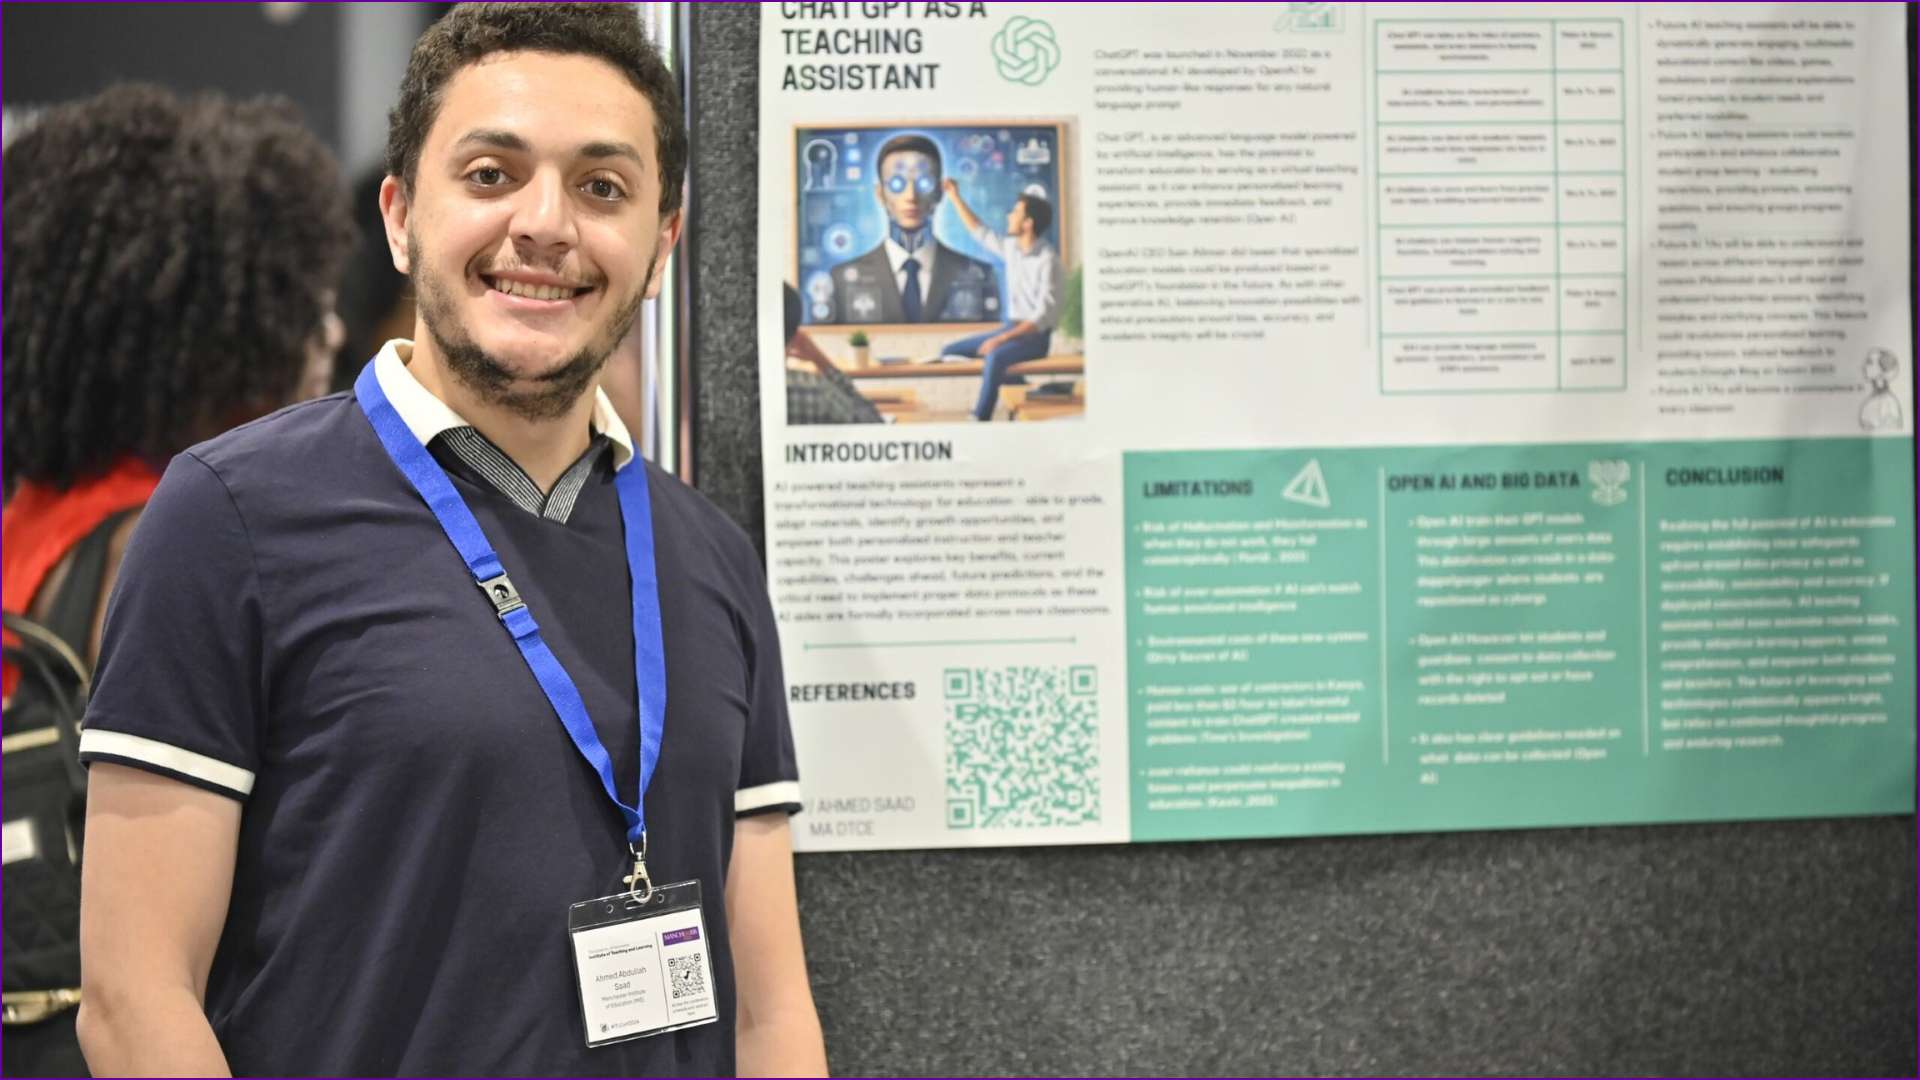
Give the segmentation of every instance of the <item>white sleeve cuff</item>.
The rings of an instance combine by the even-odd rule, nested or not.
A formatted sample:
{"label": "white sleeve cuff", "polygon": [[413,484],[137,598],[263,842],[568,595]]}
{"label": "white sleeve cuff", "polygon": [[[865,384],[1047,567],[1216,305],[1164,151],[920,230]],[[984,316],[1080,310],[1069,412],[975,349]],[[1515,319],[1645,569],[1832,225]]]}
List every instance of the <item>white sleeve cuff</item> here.
{"label": "white sleeve cuff", "polygon": [[797,805],[802,803],[798,781],[780,781],[737,790],[735,798],[735,813],[742,814],[770,807],[791,804]]}
{"label": "white sleeve cuff", "polygon": [[79,749],[80,756],[119,760],[148,765],[160,770],[191,778],[243,797],[249,795],[255,782],[255,774],[248,770],[156,740],[126,733],[87,728],[82,730]]}

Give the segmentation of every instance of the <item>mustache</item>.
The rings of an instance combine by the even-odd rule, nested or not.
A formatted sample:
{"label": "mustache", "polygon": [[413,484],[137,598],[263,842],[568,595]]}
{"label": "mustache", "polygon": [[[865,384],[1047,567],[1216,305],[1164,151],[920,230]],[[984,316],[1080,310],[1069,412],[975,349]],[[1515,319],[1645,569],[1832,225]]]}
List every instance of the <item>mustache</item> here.
{"label": "mustache", "polygon": [[546,265],[515,259],[477,265],[474,272],[478,275],[493,275],[512,272],[529,272],[549,274],[562,278],[576,287],[597,288],[607,283],[604,275],[582,273],[568,270],[560,265]]}

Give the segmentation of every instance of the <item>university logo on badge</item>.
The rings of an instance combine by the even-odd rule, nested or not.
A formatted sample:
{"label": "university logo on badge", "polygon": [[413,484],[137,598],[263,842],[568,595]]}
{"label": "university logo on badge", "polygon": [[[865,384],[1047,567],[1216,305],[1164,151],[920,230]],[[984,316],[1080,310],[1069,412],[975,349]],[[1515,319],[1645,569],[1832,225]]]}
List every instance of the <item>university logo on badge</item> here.
{"label": "university logo on badge", "polygon": [[1043,21],[1022,16],[1014,16],[994,36],[991,43],[992,52],[999,74],[1008,81],[1034,86],[1040,85],[1060,62],[1060,52],[1050,25]]}

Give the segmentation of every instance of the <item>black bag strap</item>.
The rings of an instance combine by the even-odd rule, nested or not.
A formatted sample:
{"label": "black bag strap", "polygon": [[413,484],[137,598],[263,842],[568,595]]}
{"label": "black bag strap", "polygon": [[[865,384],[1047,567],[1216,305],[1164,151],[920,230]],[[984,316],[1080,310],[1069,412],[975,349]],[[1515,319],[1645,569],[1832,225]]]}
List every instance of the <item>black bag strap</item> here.
{"label": "black bag strap", "polygon": [[83,658],[87,655],[100,598],[101,585],[105,577],[108,556],[116,530],[131,516],[139,512],[137,507],[120,511],[106,518],[75,545],[68,570],[59,592],[52,600],[42,624],[55,633]]}
{"label": "black bag strap", "polygon": [[75,792],[85,791],[86,773],[79,759],[77,721],[84,709],[90,689],[91,670],[86,658],[113,538],[119,527],[141,508],[133,507],[108,516],[75,545],[59,592],[51,600],[44,623],[6,612],[5,627],[17,636],[21,647],[7,647],[7,659],[38,676],[49,692],[58,698],[56,715],[74,718],[57,724],[62,765]]}
{"label": "black bag strap", "polygon": [[83,713],[90,688],[88,668],[80,654],[46,627],[23,616],[0,612],[6,630],[15,636],[17,643],[4,646],[5,659],[20,672],[23,680],[31,679],[52,707],[62,768],[66,772],[70,788],[77,793],[85,790],[86,772],[79,759],[79,719]]}

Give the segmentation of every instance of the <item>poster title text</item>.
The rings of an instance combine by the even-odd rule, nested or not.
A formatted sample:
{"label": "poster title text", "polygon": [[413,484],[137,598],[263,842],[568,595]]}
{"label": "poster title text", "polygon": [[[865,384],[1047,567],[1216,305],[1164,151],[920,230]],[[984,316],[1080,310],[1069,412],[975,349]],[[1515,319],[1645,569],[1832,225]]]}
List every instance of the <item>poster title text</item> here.
{"label": "poster title text", "polygon": [[[786,64],[781,83],[782,90],[935,90],[938,84],[939,63],[897,61],[892,58],[921,56],[926,47],[926,35],[919,26],[837,26],[829,27],[788,27],[779,31],[787,57],[856,57],[860,59],[813,60]],[[987,3],[932,2],[781,3],[781,17],[790,22],[865,22],[938,21],[988,17]]]}

